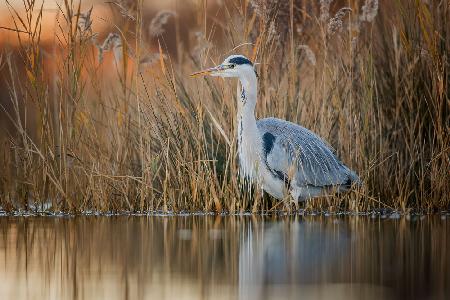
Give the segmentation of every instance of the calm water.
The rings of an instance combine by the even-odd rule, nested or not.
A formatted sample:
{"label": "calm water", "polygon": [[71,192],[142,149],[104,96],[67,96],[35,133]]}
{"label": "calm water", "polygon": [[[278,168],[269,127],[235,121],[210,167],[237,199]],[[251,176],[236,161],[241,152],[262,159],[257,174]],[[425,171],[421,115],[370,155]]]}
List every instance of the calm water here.
{"label": "calm water", "polygon": [[410,219],[399,219],[360,217],[274,217],[246,216],[122,217],[0,217],[0,299],[391,299],[395,298],[414,299],[450,299],[450,219],[439,216]]}

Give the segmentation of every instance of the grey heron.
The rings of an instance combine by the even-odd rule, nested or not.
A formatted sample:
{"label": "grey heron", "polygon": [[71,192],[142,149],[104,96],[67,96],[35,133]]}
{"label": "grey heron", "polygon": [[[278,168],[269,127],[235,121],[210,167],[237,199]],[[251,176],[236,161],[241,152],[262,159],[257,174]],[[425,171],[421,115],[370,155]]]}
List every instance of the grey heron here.
{"label": "grey heron", "polygon": [[297,207],[298,202],[334,192],[341,192],[348,191],[355,184],[359,184],[360,180],[356,173],[343,164],[337,157],[332,149],[318,136],[311,131],[294,123],[272,117],[256,120],[255,114],[258,80],[253,64],[247,57],[240,55],[230,55],[221,65],[191,74],[191,76],[205,75],[225,77],[237,77],[241,84],[241,91],[238,100],[237,118],[238,122],[238,152],[241,175],[257,183],[266,192],[276,198],[281,200],[290,195]]}

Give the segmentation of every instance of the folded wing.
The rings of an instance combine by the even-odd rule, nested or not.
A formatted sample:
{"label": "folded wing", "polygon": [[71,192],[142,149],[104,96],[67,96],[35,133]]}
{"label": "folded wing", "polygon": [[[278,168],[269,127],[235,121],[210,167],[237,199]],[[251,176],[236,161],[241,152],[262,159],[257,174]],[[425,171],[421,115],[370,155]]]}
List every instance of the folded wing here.
{"label": "folded wing", "polygon": [[307,186],[311,186],[322,187],[336,185],[350,185],[355,181],[359,181],[358,176],[341,162],[336,156],[330,147],[319,137],[309,130],[296,124],[286,121],[274,118],[268,118],[257,121],[257,126],[263,138],[265,153],[266,165],[273,172],[279,174],[283,174],[288,177],[291,184],[295,184],[300,187]]}

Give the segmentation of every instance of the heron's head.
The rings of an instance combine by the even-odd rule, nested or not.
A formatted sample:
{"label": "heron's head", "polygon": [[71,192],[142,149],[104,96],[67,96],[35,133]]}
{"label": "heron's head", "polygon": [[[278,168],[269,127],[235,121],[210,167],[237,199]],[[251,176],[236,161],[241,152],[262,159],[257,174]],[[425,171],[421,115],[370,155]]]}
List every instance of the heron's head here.
{"label": "heron's head", "polygon": [[225,77],[240,77],[246,74],[256,74],[254,69],[253,64],[249,59],[242,55],[231,55],[223,61],[223,63],[217,66],[207,69],[191,74],[191,76],[198,76],[205,75]]}

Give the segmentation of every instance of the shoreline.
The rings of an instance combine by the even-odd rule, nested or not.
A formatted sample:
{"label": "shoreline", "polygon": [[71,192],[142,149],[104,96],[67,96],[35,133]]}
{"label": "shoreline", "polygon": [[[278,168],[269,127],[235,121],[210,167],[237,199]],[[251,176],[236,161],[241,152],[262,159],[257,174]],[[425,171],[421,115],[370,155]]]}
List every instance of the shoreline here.
{"label": "shoreline", "polygon": [[339,212],[321,211],[311,211],[303,209],[297,211],[275,211],[267,212],[263,211],[253,212],[249,211],[237,212],[217,212],[211,211],[207,212],[201,211],[192,211],[194,212],[184,211],[176,212],[170,211],[166,212],[162,211],[131,212],[132,211],[108,212],[89,211],[78,213],[71,213],[60,211],[55,212],[51,211],[37,211],[21,210],[9,212],[0,209],[0,218],[3,217],[196,217],[194,216],[205,217],[211,216],[220,217],[268,217],[272,216],[279,217],[295,216],[310,217],[366,217],[386,219],[397,219],[404,218],[408,220],[418,218],[434,216],[439,216],[443,219],[450,218],[450,211],[442,211],[429,213],[423,212],[410,212],[406,213],[394,210],[377,210],[365,212],[337,211]]}

